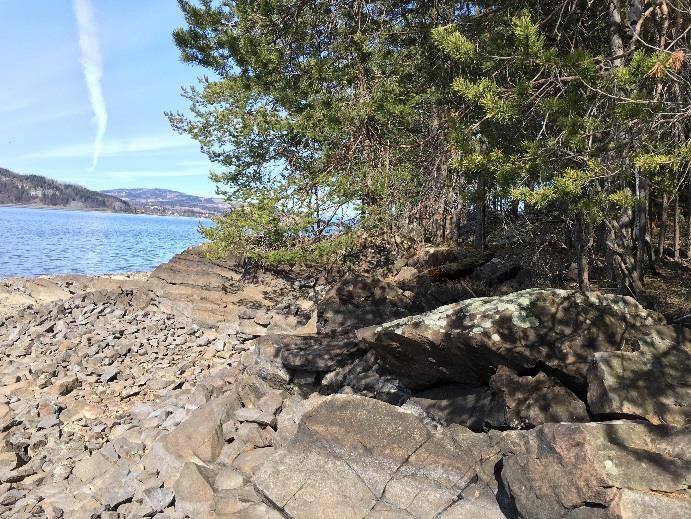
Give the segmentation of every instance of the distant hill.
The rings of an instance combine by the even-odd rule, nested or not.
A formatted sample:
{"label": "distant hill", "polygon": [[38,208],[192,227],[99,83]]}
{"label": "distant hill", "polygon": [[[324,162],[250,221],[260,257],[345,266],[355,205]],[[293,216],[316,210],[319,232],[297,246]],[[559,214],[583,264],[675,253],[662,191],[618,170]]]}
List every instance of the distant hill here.
{"label": "distant hill", "polygon": [[221,214],[228,211],[229,207],[221,198],[201,197],[166,189],[148,189],[139,188],[135,189],[116,189],[101,191],[105,194],[118,197],[129,202],[139,212],[158,214],[173,214],[189,216],[208,216]]}
{"label": "distant hill", "polygon": [[136,212],[128,202],[114,196],[89,190],[80,186],[63,183],[37,175],[21,175],[0,167],[0,204],[58,207],[73,209],[96,210],[130,213]]}

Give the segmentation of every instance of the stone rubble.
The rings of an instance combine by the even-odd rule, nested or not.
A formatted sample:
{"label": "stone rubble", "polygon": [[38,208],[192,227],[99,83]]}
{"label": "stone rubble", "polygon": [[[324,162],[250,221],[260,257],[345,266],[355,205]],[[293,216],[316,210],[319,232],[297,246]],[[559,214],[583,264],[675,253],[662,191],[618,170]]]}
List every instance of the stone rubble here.
{"label": "stone rubble", "polygon": [[[349,278],[330,287],[260,274],[261,280],[244,280],[237,265],[212,264],[206,270],[198,253],[190,250],[158,270],[143,285],[77,292],[0,316],[0,517],[93,518],[285,518],[479,518],[526,517],[679,518],[691,516],[688,384],[684,383],[691,339],[625,298],[587,301],[565,291],[521,292],[502,298],[473,299],[456,304],[465,311],[454,318],[448,308],[432,308],[428,314],[405,317],[435,304],[405,290],[449,262],[457,273],[459,257],[442,249],[402,262],[393,278],[369,283],[366,278]],[[509,276],[486,258],[476,263],[493,280]],[[645,375],[637,385],[621,371],[618,356]],[[627,330],[603,332],[626,312]],[[352,315],[360,297],[369,300],[365,313]],[[487,323],[501,326],[501,349]],[[557,305],[548,320],[549,303],[557,298],[572,305]],[[586,326],[593,304],[602,308]],[[401,321],[372,323],[395,316]],[[367,295],[376,294],[378,310]],[[539,331],[546,321],[554,328]]]}

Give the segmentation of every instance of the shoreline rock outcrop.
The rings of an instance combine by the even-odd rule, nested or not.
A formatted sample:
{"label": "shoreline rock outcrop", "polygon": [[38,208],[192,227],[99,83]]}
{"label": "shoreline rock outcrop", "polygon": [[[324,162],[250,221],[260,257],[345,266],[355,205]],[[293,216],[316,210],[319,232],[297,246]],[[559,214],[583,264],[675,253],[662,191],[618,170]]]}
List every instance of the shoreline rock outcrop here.
{"label": "shoreline rock outcrop", "polygon": [[473,275],[501,293],[516,281],[517,269],[483,257],[473,261],[443,248],[405,260],[388,275],[372,273],[339,279],[246,269],[240,262],[207,262],[197,248],[182,254],[134,286],[82,291],[0,316],[0,517],[339,518],[656,518],[673,519],[691,516],[691,440],[689,392],[691,337],[687,329],[671,327],[629,298],[558,290],[529,290],[444,304],[447,297],[466,298]]}

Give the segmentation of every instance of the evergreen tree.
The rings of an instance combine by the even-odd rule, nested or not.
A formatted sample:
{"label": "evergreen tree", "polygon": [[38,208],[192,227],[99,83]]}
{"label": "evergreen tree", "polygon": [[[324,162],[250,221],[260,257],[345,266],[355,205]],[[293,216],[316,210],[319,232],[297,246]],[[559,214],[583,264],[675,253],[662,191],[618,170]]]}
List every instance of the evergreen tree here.
{"label": "evergreen tree", "polygon": [[[455,145],[454,167],[475,184],[476,198],[485,199],[488,191],[503,195],[508,191],[514,199],[539,208],[558,205],[576,226],[581,287],[588,289],[588,258],[592,244],[593,225],[602,227],[613,269],[622,292],[642,297],[641,269],[635,269],[633,241],[627,231],[632,225],[631,210],[637,207],[642,237],[638,245],[641,250],[645,246],[647,226],[640,221],[646,204],[641,195],[641,183],[647,183],[656,193],[671,193],[679,190],[680,170],[689,160],[689,118],[683,113],[686,100],[679,96],[681,85],[688,85],[688,11],[663,1],[636,15],[629,4],[629,36],[623,21],[626,17],[617,2],[552,2],[508,1],[495,3],[495,9],[481,9],[460,24],[438,28],[434,34],[439,46],[459,63],[462,71],[452,85],[460,103],[452,141]],[[676,19],[676,28],[669,22]]]}
{"label": "evergreen tree", "polygon": [[[191,104],[190,114],[168,114],[175,129],[193,136],[220,170],[212,176],[228,199],[241,206],[203,231],[220,254],[233,251],[269,262],[319,262],[352,245],[354,228],[436,242],[457,240],[461,223],[474,219],[476,247],[486,245],[488,213],[557,210],[573,231],[581,287],[588,290],[590,265],[596,243],[604,245],[609,270],[622,292],[641,297],[644,266],[653,267],[652,220],[664,227],[668,204],[679,208],[679,193],[688,182],[691,91],[690,70],[691,10],[686,0],[602,0],[506,0],[473,2],[395,1],[179,0],[187,23],[173,35],[184,60],[208,69],[211,75],[184,92]],[[658,233],[664,250],[665,232]]]}
{"label": "evergreen tree", "polygon": [[452,21],[455,9],[432,2],[297,2],[284,0],[215,2],[207,0],[198,3],[179,1],[189,27],[177,30],[174,36],[184,60],[209,68],[215,76],[184,92],[191,102],[191,115],[169,114],[173,127],[198,139],[204,152],[224,169],[213,176],[230,202],[243,206],[204,231],[221,253],[238,250],[267,261],[316,261],[350,242],[351,226],[380,231],[399,229],[406,222],[421,193],[437,187],[422,171],[443,176],[447,166],[444,101],[451,75],[431,37],[433,27]]}

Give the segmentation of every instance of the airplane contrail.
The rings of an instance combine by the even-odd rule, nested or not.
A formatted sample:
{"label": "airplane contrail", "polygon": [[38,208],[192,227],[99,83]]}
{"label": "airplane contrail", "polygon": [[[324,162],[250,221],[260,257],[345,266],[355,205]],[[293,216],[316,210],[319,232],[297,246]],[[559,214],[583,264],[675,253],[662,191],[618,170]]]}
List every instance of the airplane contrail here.
{"label": "airplane contrail", "polygon": [[93,149],[92,171],[96,166],[103,148],[103,142],[107,126],[108,116],[107,109],[103,93],[101,81],[103,74],[103,66],[98,33],[90,0],[73,0],[74,11],[76,16],[81,54],[81,63],[90,101],[94,114],[97,129]]}

